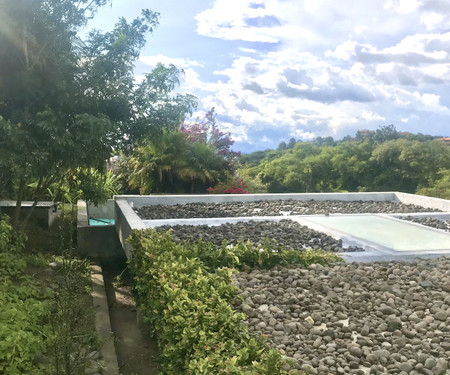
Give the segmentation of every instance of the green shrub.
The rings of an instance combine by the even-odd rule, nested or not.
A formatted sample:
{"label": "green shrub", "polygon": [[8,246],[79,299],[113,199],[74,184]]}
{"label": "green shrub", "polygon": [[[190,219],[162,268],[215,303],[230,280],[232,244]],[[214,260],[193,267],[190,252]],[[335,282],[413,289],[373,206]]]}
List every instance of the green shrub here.
{"label": "green shrub", "polygon": [[156,332],[161,350],[161,366],[164,374],[251,374],[269,375],[288,374],[283,368],[283,362],[279,351],[269,349],[262,339],[252,336],[243,322],[245,315],[232,310],[229,302],[236,297],[238,289],[232,285],[232,275],[235,270],[230,267],[253,266],[271,267],[276,264],[305,264],[315,262],[330,262],[338,258],[318,252],[297,252],[270,248],[268,240],[261,250],[248,242],[229,247],[226,242],[218,249],[213,244],[203,242],[178,244],[173,241],[169,232],[161,234],[154,230],[133,231],[130,241],[134,249],[133,256],[129,265],[135,281],[135,290],[137,302],[144,316]]}
{"label": "green shrub", "polygon": [[8,219],[4,218],[0,223],[0,349],[0,373],[5,375],[28,374],[42,374],[46,373],[41,366],[33,363],[37,353],[45,348],[46,327],[43,322],[49,313],[48,306],[40,289],[32,279],[23,275],[27,265],[24,252],[24,245],[26,237],[13,231]]}
{"label": "green shrub", "polygon": [[17,277],[26,269],[26,262],[23,257],[26,236],[21,233],[15,232],[9,222],[9,219],[6,215],[0,222],[0,277],[8,276],[9,277]]}
{"label": "green shrub", "polygon": [[34,363],[37,352],[45,350],[45,336],[46,328],[42,323],[45,318],[49,313],[48,308],[48,304],[44,301],[39,301],[40,293],[33,285],[24,283],[21,287],[16,286],[8,279],[4,278],[0,286],[0,335],[0,373],[9,375],[20,374],[40,374],[39,366]]}
{"label": "green shrub", "polygon": [[[24,251],[26,236],[14,231],[7,218],[0,220],[0,374],[5,375],[31,374],[36,375],[75,375],[84,374],[91,362],[88,357],[89,353],[98,348],[94,322],[94,311],[90,294],[91,289],[90,268],[89,262],[74,259],[67,254],[62,259],[61,268],[51,271],[50,276],[43,267],[50,261],[42,255]],[[59,230],[61,241],[63,232]]]}

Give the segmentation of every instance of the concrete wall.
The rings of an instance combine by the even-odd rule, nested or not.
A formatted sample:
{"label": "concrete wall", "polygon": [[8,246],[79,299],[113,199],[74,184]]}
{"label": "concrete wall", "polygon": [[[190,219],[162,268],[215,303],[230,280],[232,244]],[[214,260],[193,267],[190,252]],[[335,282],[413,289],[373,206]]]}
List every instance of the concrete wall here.
{"label": "concrete wall", "polygon": [[396,199],[396,193],[392,192],[365,192],[363,193],[303,193],[291,194],[287,193],[279,194],[221,194],[195,195],[153,195],[145,196],[129,195],[119,196],[116,198],[125,199],[135,207],[163,204],[170,205],[202,202],[207,203],[240,202],[247,202],[267,200],[267,201],[276,200],[316,200],[320,201],[327,200],[353,201],[357,200],[368,201],[392,201]]}
{"label": "concrete wall", "polygon": [[129,202],[121,196],[115,198],[115,226],[119,240],[126,255],[129,259],[131,256],[132,246],[128,243],[126,241],[129,236],[134,229],[138,230],[145,229],[145,225],[136,213],[132,209]]}
{"label": "concrete wall", "polygon": [[437,198],[418,195],[399,192],[396,192],[395,195],[397,200],[402,203],[407,204],[413,204],[432,209],[436,209],[440,210],[444,212],[450,212],[450,200],[441,199]]}
{"label": "concrete wall", "polygon": [[[37,223],[42,226],[50,228],[58,216],[60,212],[57,205],[53,202],[38,202],[33,212],[30,220]],[[14,214],[16,206],[16,201],[0,201],[0,215],[5,214],[12,218]],[[23,201],[21,207],[20,219],[24,219],[30,211],[33,204],[33,201]]]}
{"label": "concrete wall", "polygon": [[[103,259],[117,256],[123,254],[123,250],[114,225],[106,225],[90,226],[88,222],[88,216],[85,201],[78,201],[77,222],[77,249],[80,255],[90,257]],[[107,204],[94,207],[94,212],[90,212],[90,215],[99,218],[114,218],[114,200],[109,200]]]}
{"label": "concrete wall", "polygon": [[77,241],[78,253],[83,256],[104,259],[121,255],[123,254],[123,250],[115,229],[114,225],[106,225],[102,226],[77,226]]}

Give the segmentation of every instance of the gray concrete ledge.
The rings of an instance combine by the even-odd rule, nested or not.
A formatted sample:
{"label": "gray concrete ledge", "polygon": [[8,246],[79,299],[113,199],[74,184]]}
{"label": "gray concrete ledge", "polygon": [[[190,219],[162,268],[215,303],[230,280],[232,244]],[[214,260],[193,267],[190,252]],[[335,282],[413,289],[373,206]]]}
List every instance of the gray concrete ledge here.
{"label": "gray concrete ledge", "polygon": [[[60,212],[58,207],[58,203],[47,201],[37,202],[32,215],[31,220],[49,228],[53,225]],[[12,218],[14,216],[16,207],[16,201],[7,200],[3,201],[0,201],[0,215],[5,214]],[[21,207],[20,218],[23,219],[30,211],[34,203],[33,201],[22,201]]]}
{"label": "gray concrete ledge", "polygon": [[128,259],[131,257],[132,247],[126,240],[130,235],[133,230],[138,230],[147,229],[143,222],[135,212],[132,208],[133,202],[130,202],[122,196],[117,196],[119,197],[115,197],[115,225],[119,240],[126,255]]}
{"label": "gray concrete ledge", "polygon": [[236,202],[268,201],[275,200],[316,200],[320,201],[327,200],[352,201],[360,200],[365,201],[399,201],[396,197],[396,192],[364,192],[360,193],[286,193],[264,194],[215,194],[193,195],[150,195],[146,196],[130,195],[116,196],[115,199],[125,200],[137,207],[144,206],[148,206],[162,204],[170,205],[192,203],[213,203]]}
{"label": "gray concrete ledge", "polygon": [[404,204],[413,204],[427,208],[433,209],[437,209],[446,212],[450,212],[450,200],[448,200],[437,198],[419,195],[399,192],[395,192],[395,196],[398,201]]}
{"label": "gray concrete ledge", "polygon": [[93,285],[92,295],[96,318],[96,329],[101,346],[100,352],[105,366],[103,370],[103,375],[119,375],[119,368],[114,343],[114,335],[111,326],[108,305],[105,288],[101,267],[97,265],[92,265],[91,270],[91,277]]}

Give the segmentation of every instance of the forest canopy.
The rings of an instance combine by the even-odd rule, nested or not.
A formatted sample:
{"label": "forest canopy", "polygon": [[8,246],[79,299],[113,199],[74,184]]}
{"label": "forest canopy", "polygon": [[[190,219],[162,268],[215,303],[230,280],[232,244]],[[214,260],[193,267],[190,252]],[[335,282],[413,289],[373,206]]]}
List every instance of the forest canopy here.
{"label": "forest canopy", "polygon": [[250,180],[255,179],[261,182],[268,192],[274,193],[289,192],[390,191],[400,191],[414,193],[419,190],[430,195],[433,190],[429,188],[449,178],[450,160],[450,146],[444,142],[433,137],[420,134],[400,133],[391,125],[382,127],[373,132],[358,132],[355,137],[346,137],[341,141],[336,142],[330,137],[325,139],[319,138],[311,142],[297,142],[289,148],[283,144],[276,150],[268,150],[240,156],[241,171]]}

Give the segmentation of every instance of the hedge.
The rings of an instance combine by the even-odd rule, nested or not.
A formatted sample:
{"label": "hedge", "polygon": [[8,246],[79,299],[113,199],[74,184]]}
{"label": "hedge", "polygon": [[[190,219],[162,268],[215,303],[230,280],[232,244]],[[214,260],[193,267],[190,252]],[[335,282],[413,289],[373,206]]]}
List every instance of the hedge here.
{"label": "hedge", "polygon": [[230,302],[237,296],[238,290],[232,283],[232,276],[236,268],[258,266],[268,268],[278,264],[284,265],[293,264],[329,263],[338,260],[337,256],[313,250],[299,251],[276,249],[270,247],[269,241],[260,249],[248,242],[230,246],[225,241],[219,249],[215,245],[201,241],[194,243],[175,243],[169,232],[159,233],[153,229],[143,231],[134,231],[128,240],[134,249],[129,267],[134,277],[134,287],[137,303],[145,319],[155,331],[161,352],[160,359],[163,374],[171,375],[180,374],[241,374],[279,375],[299,373],[295,370],[289,370],[279,352],[268,347],[263,338],[252,335],[244,323],[245,315],[232,309]]}

